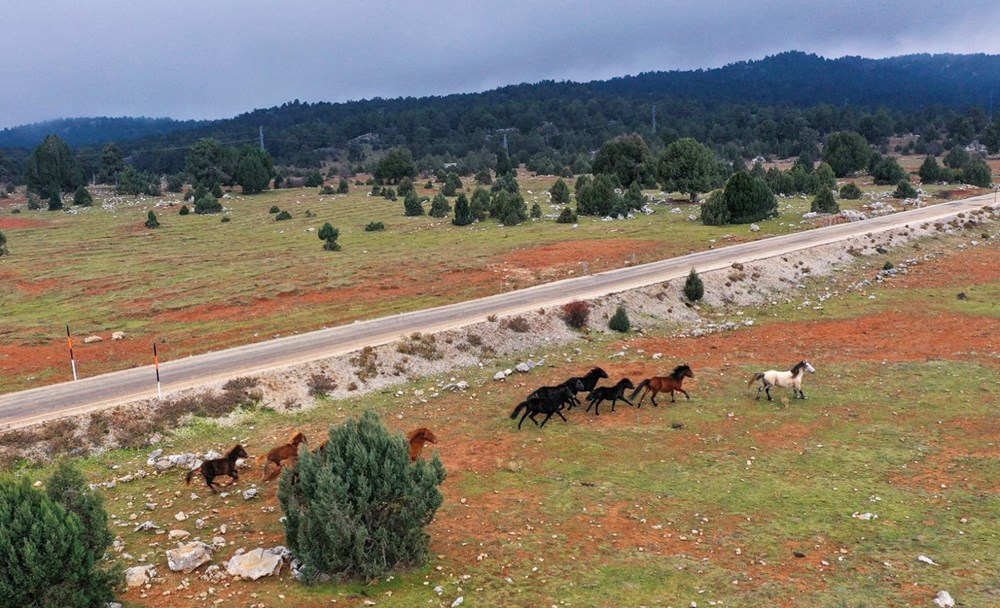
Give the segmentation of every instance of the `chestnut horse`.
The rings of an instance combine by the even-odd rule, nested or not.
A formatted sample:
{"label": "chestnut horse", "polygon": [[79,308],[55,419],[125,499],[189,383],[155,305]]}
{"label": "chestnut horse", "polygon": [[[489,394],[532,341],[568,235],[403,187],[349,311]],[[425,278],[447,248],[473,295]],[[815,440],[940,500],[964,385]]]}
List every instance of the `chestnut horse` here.
{"label": "chestnut horse", "polygon": [[266,453],[257,457],[257,464],[263,464],[262,471],[262,478],[268,479],[267,471],[268,463],[273,463],[279,467],[282,461],[297,455],[299,445],[303,443],[308,443],[305,435],[301,432],[296,432],[292,437],[288,443],[275,447]]}
{"label": "chestnut horse", "polygon": [[200,471],[206,482],[206,483],[213,493],[218,493],[213,484],[214,478],[223,475],[227,475],[236,481],[240,478],[236,466],[236,461],[241,458],[248,458],[249,456],[241,444],[237,444],[226,453],[222,458],[203,461],[200,466],[193,469],[186,474],[185,485],[190,485],[193,475]]}
{"label": "chestnut horse", "polygon": [[409,457],[411,461],[415,461],[420,455],[425,443],[436,443],[436,437],[432,431],[425,427],[420,427],[407,434],[407,438],[409,442]]}
{"label": "chestnut horse", "polygon": [[689,401],[690,395],[682,388],[682,382],[685,377],[694,378],[694,373],[688,365],[684,364],[676,367],[670,375],[653,377],[642,381],[631,395],[633,399],[646,387],[647,392],[642,395],[636,405],[641,407],[641,403],[646,394],[651,395],[651,401],[654,406],[658,406],[654,396],[661,392],[670,392],[671,402],[675,402],[674,391],[682,392]]}
{"label": "chestnut horse", "polygon": [[760,382],[755,399],[759,400],[761,390],[765,391],[769,401],[774,401],[769,390],[773,387],[792,388],[794,398],[807,399],[801,388],[802,380],[805,372],[814,373],[816,371],[807,360],[802,360],[788,371],[782,371],[770,370],[754,374],[748,382],[748,387],[755,382]]}

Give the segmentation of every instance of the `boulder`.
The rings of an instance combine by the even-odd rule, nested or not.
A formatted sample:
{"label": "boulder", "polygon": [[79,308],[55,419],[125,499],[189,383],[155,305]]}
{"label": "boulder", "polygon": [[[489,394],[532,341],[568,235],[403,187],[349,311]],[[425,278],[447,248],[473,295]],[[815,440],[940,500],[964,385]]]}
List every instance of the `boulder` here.
{"label": "boulder", "polygon": [[125,339],[125,333],[121,331],[117,331],[112,333],[112,341],[121,341]]}
{"label": "boulder", "polygon": [[98,343],[104,341],[101,337],[96,335],[92,335],[84,338],[83,342],[86,344]]}
{"label": "boulder", "polygon": [[234,555],[226,564],[226,570],[229,575],[243,579],[256,580],[265,576],[277,575],[284,563],[286,550],[282,546],[270,549],[258,548],[242,554]]}
{"label": "boulder", "polygon": [[157,574],[155,566],[149,565],[141,565],[126,569],[124,574],[126,584],[128,588],[139,587],[149,583]]}
{"label": "boulder", "polygon": [[176,549],[167,550],[166,554],[168,562],[168,566],[171,571],[189,573],[211,560],[212,556],[209,546],[199,542],[192,542],[190,543],[180,543]]}

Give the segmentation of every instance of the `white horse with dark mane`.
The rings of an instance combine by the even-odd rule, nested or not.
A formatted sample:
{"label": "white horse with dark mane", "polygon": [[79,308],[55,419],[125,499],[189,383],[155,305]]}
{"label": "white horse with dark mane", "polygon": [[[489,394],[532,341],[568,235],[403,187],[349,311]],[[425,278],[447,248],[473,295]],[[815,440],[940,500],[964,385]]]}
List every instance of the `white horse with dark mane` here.
{"label": "white horse with dark mane", "polygon": [[773,401],[770,391],[771,387],[789,388],[793,389],[794,398],[807,399],[801,388],[802,380],[805,372],[815,373],[815,370],[808,361],[803,360],[787,371],[770,370],[754,374],[748,383],[749,387],[755,382],[760,382],[756,397],[759,401],[761,390],[765,392],[769,401]]}

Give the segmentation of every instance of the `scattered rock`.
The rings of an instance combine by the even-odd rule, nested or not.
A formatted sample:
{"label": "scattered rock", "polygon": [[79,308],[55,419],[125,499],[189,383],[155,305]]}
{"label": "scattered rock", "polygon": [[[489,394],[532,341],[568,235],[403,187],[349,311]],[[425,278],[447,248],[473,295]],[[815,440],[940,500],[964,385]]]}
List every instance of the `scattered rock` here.
{"label": "scattered rock", "polygon": [[179,529],[174,529],[169,531],[168,536],[171,540],[179,540],[184,539],[190,536],[190,534],[188,531]]}
{"label": "scattered rock", "polygon": [[200,542],[190,542],[192,543],[181,544],[175,549],[168,550],[166,554],[168,562],[168,566],[171,571],[190,573],[202,565],[212,560],[212,554],[208,545]]}
{"label": "scattered rock", "polygon": [[161,528],[151,521],[147,520],[135,527],[134,532],[157,530]]}
{"label": "scattered rock", "polygon": [[117,331],[112,333],[112,341],[120,341],[124,340],[126,336],[124,332],[122,331]]}
{"label": "scattered rock", "polygon": [[530,371],[534,366],[533,362],[529,361],[525,362],[518,363],[515,367],[515,371],[522,373],[526,373]]}
{"label": "scattered rock", "polygon": [[941,608],[952,608],[956,605],[955,601],[949,593],[944,590],[940,590],[937,595],[933,601],[935,605],[939,606]]}
{"label": "scattered rock", "polygon": [[957,294],[957,299],[963,301],[968,300],[968,296],[965,292],[961,292]]}
{"label": "scattered rock", "polygon": [[760,231],[760,226],[754,223],[751,223],[749,228],[751,232],[756,232]]}
{"label": "scattered rock", "polygon": [[496,381],[505,380],[506,378],[506,374],[502,371],[500,371],[495,374],[493,378]]}
{"label": "scattered rock", "polygon": [[101,337],[96,335],[92,335],[84,338],[83,342],[86,344],[98,343],[104,341]]}
{"label": "scattered rock", "polygon": [[931,565],[939,565],[930,558],[924,555],[919,555],[917,558],[918,561]]}
{"label": "scattered rock", "polygon": [[868,521],[878,519],[878,515],[870,512],[861,513],[857,512],[852,513],[852,517],[856,519]]}
{"label": "scattered rock", "polygon": [[451,604],[451,608],[456,608],[461,605],[464,601],[464,596],[460,596]]}
{"label": "scattered rock", "polygon": [[185,521],[187,518],[186,512],[181,511],[177,513],[176,513],[174,517],[177,521]]}
{"label": "scattered rock", "polygon": [[234,555],[226,564],[226,570],[229,575],[250,580],[256,580],[265,576],[277,575],[284,563],[287,550],[283,547],[277,547],[270,549],[258,548],[242,554]]}
{"label": "scattered rock", "polygon": [[679,430],[684,428],[685,425],[683,423],[675,422],[671,424],[671,428]]}
{"label": "scattered rock", "polygon": [[157,572],[154,565],[141,565],[126,569],[124,574],[127,587],[131,588],[142,586],[150,582],[153,578],[157,576]]}
{"label": "scattered rock", "polygon": [[258,492],[257,488],[250,488],[243,491],[242,494],[244,500],[250,500],[257,496]]}
{"label": "scattered rock", "polygon": [[803,553],[804,552],[796,551],[792,554],[797,558],[803,558],[807,556]]}

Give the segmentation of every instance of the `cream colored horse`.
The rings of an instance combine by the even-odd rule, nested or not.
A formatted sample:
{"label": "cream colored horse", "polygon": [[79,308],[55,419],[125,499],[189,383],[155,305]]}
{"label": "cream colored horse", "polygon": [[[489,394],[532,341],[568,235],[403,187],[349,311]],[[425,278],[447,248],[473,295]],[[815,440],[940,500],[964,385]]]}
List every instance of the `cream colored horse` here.
{"label": "cream colored horse", "polygon": [[754,374],[748,383],[748,387],[755,382],[760,382],[756,397],[759,401],[761,390],[765,391],[769,401],[773,401],[770,391],[771,387],[792,388],[795,398],[807,399],[801,388],[802,379],[805,372],[815,373],[815,370],[808,361],[803,360],[798,363],[789,371],[782,371],[770,370]]}

